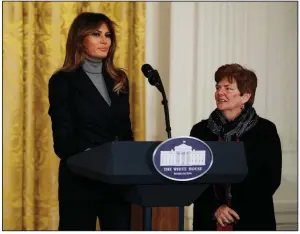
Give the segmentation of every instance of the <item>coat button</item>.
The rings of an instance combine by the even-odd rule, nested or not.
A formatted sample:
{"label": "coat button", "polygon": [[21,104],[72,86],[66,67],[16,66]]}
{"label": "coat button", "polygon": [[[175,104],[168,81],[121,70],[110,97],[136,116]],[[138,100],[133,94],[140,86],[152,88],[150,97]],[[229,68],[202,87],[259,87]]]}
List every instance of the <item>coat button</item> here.
{"label": "coat button", "polygon": [[115,141],[118,141],[119,140],[118,136],[115,136]]}

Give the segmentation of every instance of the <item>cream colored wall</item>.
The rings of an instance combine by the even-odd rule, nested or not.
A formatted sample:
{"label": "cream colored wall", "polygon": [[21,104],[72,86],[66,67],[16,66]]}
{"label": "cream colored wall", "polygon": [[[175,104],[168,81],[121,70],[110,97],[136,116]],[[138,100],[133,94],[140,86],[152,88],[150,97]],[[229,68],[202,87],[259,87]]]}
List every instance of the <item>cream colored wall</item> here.
{"label": "cream colored wall", "polygon": [[[258,77],[258,86],[255,103],[255,107],[259,115],[269,119],[275,123],[279,132],[282,142],[283,156],[283,165],[282,184],[274,196],[278,229],[295,229],[297,224],[297,3],[287,2],[233,2],[229,3],[221,2],[148,2],[146,8],[146,61],[159,71],[169,98],[169,102],[172,136],[188,135],[193,124],[207,117],[214,108],[213,94],[214,90],[213,73],[222,64],[235,62],[246,66],[254,70]],[[166,139],[164,116],[159,92],[147,83],[146,88],[146,134],[147,140],[162,140]],[[186,228],[191,230],[192,207],[186,207]]]}

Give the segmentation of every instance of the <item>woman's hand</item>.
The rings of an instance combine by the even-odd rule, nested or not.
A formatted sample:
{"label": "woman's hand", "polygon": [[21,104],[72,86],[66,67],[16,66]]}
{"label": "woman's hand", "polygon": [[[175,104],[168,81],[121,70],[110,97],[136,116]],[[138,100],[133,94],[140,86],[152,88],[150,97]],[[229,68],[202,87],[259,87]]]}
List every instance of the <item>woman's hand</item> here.
{"label": "woman's hand", "polygon": [[235,219],[238,220],[240,219],[239,215],[232,209],[230,208],[226,205],[221,205],[216,211],[214,215],[219,224],[224,227],[225,226],[235,221]]}

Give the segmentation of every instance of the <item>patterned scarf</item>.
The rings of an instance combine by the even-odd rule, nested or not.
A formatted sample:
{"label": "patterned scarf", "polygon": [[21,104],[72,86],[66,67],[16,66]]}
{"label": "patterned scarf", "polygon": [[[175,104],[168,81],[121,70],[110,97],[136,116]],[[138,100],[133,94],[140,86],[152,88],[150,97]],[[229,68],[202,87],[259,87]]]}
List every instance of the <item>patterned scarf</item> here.
{"label": "patterned scarf", "polygon": [[256,113],[255,109],[251,106],[249,105],[245,105],[245,107],[241,113],[237,118],[232,121],[228,121],[220,110],[216,109],[212,112],[208,120],[208,128],[215,134],[222,138],[222,140],[227,141],[234,141],[238,139],[243,134],[248,131],[255,126],[258,121],[259,117]]}

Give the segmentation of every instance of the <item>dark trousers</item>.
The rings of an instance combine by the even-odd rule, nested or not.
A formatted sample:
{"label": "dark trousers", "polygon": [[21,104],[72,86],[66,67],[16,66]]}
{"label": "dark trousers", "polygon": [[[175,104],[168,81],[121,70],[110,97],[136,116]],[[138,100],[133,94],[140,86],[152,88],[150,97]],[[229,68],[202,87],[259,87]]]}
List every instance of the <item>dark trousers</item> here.
{"label": "dark trousers", "polygon": [[59,224],[59,230],[62,231],[72,230],[85,231],[96,231],[96,220],[98,216],[100,223],[100,229],[105,231],[108,230],[123,231],[130,230],[130,204],[124,201],[112,201],[90,200],[59,200],[59,213],[60,217]]}

